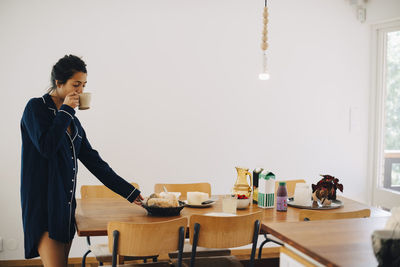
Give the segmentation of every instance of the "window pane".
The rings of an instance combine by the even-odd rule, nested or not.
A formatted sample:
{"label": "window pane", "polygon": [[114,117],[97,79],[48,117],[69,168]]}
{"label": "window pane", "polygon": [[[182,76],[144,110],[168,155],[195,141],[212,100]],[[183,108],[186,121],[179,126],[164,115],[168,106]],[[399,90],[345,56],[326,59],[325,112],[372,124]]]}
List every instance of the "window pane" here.
{"label": "window pane", "polygon": [[400,186],[400,163],[394,163],[392,166],[391,178],[391,182],[392,186]]}
{"label": "window pane", "polygon": [[400,150],[400,30],[395,32],[391,32],[387,34],[387,38],[386,75],[386,104],[385,108],[386,112],[386,116],[385,143],[385,150]]}
{"label": "window pane", "polygon": [[400,190],[400,109],[400,31],[388,32],[386,38],[387,41],[386,46],[386,75],[385,79],[386,83],[385,118],[385,162],[384,179],[383,184],[384,188],[388,188],[396,190]]}

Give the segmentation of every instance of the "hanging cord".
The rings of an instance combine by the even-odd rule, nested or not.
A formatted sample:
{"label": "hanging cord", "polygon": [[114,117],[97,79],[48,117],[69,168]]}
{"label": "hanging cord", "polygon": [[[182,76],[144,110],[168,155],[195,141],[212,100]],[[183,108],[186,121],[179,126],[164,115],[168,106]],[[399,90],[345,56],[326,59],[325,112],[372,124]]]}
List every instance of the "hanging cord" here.
{"label": "hanging cord", "polygon": [[263,15],[263,26],[264,24],[262,35],[262,39],[261,48],[264,52],[266,51],[268,47],[267,38],[268,31],[267,27],[268,21],[268,13],[267,0],[265,0],[265,5]]}
{"label": "hanging cord", "polygon": [[263,12],[263,24],[262,37],[261,48],[263,52],[262,58],[263,68],[262,73],[259,74],[259,79],[262,80],[267,80],[270,78],[267,67],[267,56],[268,40],[267,36],[268,32],[267,26],[268,22],[268,13],[267,0],[265,0],[265,4]]}

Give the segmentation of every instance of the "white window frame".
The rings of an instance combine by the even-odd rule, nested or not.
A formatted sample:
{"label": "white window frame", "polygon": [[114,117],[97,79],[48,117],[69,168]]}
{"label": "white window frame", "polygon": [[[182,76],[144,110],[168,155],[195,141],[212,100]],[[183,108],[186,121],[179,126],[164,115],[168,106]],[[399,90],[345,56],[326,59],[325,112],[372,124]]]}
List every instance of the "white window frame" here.
{"label": "white window frame", "polygon": [[378,182],[384,171],[384,146],[383,142],[384,116],[384,102],[386,98],[386,86],[385,82],[386,72],[386,38],[387,32],[395,30],[400,30],[400,18],[397,19],[372,25],[372,38],[371,49],[372,53],[371,64],[371,88],[370,92],[369,137],[369,185],[368,192],[370,205],[385,207],[389,209],[396,206],[400,206],[400,193],[388,189],[380,188]]}

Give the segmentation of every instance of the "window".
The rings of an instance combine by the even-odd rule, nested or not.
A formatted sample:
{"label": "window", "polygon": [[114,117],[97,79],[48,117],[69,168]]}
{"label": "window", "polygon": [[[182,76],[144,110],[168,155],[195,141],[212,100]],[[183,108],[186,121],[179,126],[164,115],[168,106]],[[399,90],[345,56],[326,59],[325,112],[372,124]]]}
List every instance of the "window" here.
{"label": "window", "polygon": [[372,200],[373,204],[389,208],[396,206],[400,206],[400,20],[375,25],[372,32],[373,66],[373,78],[371,100],[373,101],[371,107],[371,135],[372,145],[370,148],[370,153],[373,167],[372,174]]}
{"label": "window", "polygon": [[385,88],[386,93],[385,104],[385,124],[384,131],[385,157],[383,187],[386,188],[400,191],[400,30],[389,31],[386,34],[386,52],[385,59],[386,63],[384,67],[386,72],[385,79]]}

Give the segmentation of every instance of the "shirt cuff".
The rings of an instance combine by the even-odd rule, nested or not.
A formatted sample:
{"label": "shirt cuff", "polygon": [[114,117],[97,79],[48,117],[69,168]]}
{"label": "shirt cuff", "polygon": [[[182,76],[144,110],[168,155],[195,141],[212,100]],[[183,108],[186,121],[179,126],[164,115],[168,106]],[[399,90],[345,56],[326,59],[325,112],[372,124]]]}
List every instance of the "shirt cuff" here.
{"label": "shirt cuff", "polygon": [[139,196],[140,192],[137,188],[134,188],[129,194],[126,198],[128,201],[132,203],[135,199]]}
{"label": "shirt cuff", "polygon": [[71,118],[72,120],[73,118],[73,117],[75,114],[75,110],[71,107],[67,105],[64,104],[60,107],[59,112],[62,112],[68,114]]}

